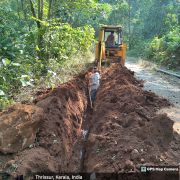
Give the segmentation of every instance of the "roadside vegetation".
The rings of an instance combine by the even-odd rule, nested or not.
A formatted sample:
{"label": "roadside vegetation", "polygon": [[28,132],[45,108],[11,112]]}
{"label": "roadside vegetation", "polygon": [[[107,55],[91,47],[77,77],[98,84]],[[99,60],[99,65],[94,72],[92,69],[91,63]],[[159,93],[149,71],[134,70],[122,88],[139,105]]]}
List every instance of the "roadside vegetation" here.
{"label": "roadside vegetation", "polygon": [[124,42],[127,46],[128,51],[126,55],[153,61],[172,69],[180,65],[179,53],[180,41],[179,35],[180,13],[180,4],[179,0],[152,0],[148,1],[144,0],[118,0],[114,1],[108,0],[81,0],[69,1],[61,0],[57,1],[53,0],[1,0],[0,3],[0,112],[9,105],[16,102],[20,102],[27,99],[32,101],[34,95],[38,89],[49,87],[53,89],[56,86],[67,81],[80,71],[84,70],[86,66],[93,61],[95,43],[98,37],[98,31],[103,24],[110,25],[123,25]]}
{"label": "roadside vegetation", "polygon": [[136,1],[130,0],[128,1],[123,1],[123,3],[116,5],[117,9],[115,16],[121,9],[122,14],[124,15],[122,19],[118,18],[118,21],[123,22],[124,28],[125,26],[124,38],[128,46],[127,56],[132,57],[137,57],[141,59],[147,60],[157,64],[157,65],[161,65],[167,67],[167,69],[176,70],[180,63],[180,52],[179,54],[180,46],[180,38],[179,34],[180,24],[180,0],[161,0],[157,1],[153,0],[148,1],[142,0]]}
{"label": "roadside vegetation", "polygon": [[[2,0],[0,3],[0,80],[0,112],[9,105],[15,102],[21,102],[21,100],[33,100],[34,91],[46,87],[53,88],[67,81],[81,71],[91,62],[93,57],[92,53],[94,46],[94,27],[92,27],[92,18],[87,22],[88,16],[96,17],[96,25],[100,21],[107,18],[106,13],[107,6],[105,5],[88,0],[82,1],[71,1],[37,0],[10,0],[12,1]],[[103,17],[99,14],[104,13]],[[33,91],[32,92],[30,96],[29,91]]]}

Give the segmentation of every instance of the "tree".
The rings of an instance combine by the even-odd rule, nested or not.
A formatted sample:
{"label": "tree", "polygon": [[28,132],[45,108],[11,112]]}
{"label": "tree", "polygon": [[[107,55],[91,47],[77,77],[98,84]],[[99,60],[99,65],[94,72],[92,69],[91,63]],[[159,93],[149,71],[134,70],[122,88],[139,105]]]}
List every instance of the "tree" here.
{"label": "tree", "polygon": [[128,19],[129,33],[129,50],[131,50],[131,40],[130,42],[131,38],[130,40],[131,32],[131,23],[130,25],[131,17],[131,0],[128,0],[128,7],[129,5],[128,14]]}

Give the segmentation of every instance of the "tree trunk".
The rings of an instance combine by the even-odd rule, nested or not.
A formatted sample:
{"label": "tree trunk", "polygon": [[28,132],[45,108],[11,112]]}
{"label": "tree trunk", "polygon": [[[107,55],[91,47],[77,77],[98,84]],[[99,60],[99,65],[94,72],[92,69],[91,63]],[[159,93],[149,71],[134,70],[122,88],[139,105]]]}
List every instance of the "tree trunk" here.
{"label": "tree trunk", "polygon": [[38,40],[38,46],[40,50],[38,54],[38,57],[41,61],[42,59],[42,53],[41,51],[43,43],[42,44],[43,40],[43,34],[44,34],[41,30],[41,25],[40,21],[42,21],[43,13],[43,0],[38,0],[38,20],[37,18],[33,2],[32,0],[28,0],[30,1],[31,9],[33,16],[36,20],[37,25],[39,33],[37,34],[39,34],[38,37],[39,35]]}
{"label": "tree trunk", "polygon": [[[50,21],[51,15],[51,9],[53,1],[54,0],[50,0],[49,3],[48,17],[48,21]],[[50,50],[51,48],[51,35],[49,35],[49,41],[48,46]],[[47,53],[47,62],[50,57],[51,59],[51,54],[49,53]]]}
{"label": "tree trunk", "polygon": [[176,0],[176,2],[175,6],[177,6],[176,10],[177,8],[177,15],[178,21],[178,25],[180,25],[180,10],[179,9],[180,5],[180,1],[178,0]]}
{"label": "tree trunk", "polygon": [[48,16],[48,20],[50,20],[51,14],[51,9],[53,1],[54,0],[50,0],[49,3],[49,7]]}
{"label": "tree trunk", "polygon": [[[31,9],[33,16],[36,20],[35,19],[38,29],[38,46],[40,50],[38,54],[38,58],[41,60],[44,65],[44,67],[42,73],[46,73],[47,71],[48,60],[49,58],[48,53],[46,57],[43,49],[42,51],[43,47],[43,35],[44,35],[46,31],[45,27],[44,26],[43,28],[41,23],[43,18],[43,0],[38,0],[38,18],[37,18],[33,2],[32,0],[29,0],[31,7]],[[49,5],[48,16],[48,20],[50,20],[51,16],[51,12],[53,0],[49,0]]]}
{"label": "tree trunk", "polygon": [[43,13],[43,0],[38,0],[38,22],[37,22],[39,27],[39,31],[38,46],[40,50],[39,53],[39,59],[42,60],[43,58],[43,53],[41,49],[42,49],[43,45],[43,39],[44,31],[42,31],[41,24],[40,20],[41,21],[42,21]]}
{"label": "tree trunk", "polygon": [[31,9],[33,16],[36,20],[37,26],[39,29],[40,27],[40,26],[37,20],[37,18],[36,14],[32,0],[28,0],[30,1]]}
{"label": "tree trunk", "polygon": [[27,18],[27,16],[26,9],[24,9],[24,5],[23,0],[21,0],[21,5],[24,15],[24,16],[29,28],[29,32],[31,28],[31,27],[30,23]]}
{"label": "tree trunk", "polygon": [[19,24],[21,19],[20,15],[19,4],[19,0],[17,0],[17,7],[19,19]]}
{"label": "tree trunk", "polygon": [[130,37],[131,33],[130,24],[130,6],[131,0],[129,0],[128,4],[129,2],[129,15],[128,13],[129,21],[128,23],[129,27],[129,50],[131,50],[131,41]]}
{"label": "tree trunk", "polygon": [[[160,33],[162,28],[163,22],[165,15],[165,8],[166,7],[162,6],[162,12],[163,10],[162,18],[159,23],[158,36]],[[160,39],[162,36],[161,34]]]}
{"label": "tree trunk", "polygon": [[180,24],[180,14],[178,14],[178,24]]}

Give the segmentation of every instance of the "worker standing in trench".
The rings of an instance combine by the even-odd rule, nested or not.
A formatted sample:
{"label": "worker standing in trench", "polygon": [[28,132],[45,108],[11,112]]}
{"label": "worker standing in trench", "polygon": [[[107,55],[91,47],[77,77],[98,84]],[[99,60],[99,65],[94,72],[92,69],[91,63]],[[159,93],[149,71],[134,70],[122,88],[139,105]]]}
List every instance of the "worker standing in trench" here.
{"label": "worker standing in trench", "polygon": [[88,86],[92,87],[91,88],[91,92],[90,97],[91,95],[92,106],[94,106],[94,103],[95,99],[96,91],[99,85],[99,82],[100,76],[98,72],[98,68],[96,67],[94,67],[93,72],[94,72],[94,76],[92,78],[91,76],[92,82],[92,84]]}

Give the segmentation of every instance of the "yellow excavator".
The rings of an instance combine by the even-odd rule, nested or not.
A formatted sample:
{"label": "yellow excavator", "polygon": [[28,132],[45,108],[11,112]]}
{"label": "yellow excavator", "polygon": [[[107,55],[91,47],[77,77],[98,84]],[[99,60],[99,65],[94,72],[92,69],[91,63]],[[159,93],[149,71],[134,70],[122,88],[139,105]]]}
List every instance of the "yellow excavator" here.
{"label": "yellow excavator", "polygon": [[98,67],[101,72],[101,65],[102,61],[109,62],[119,62],[123,67],[125,63],[126,45],[127,44],[123,44],[122,30],[122,26],[109,26],[105,25],[103,26],[102,27],[100,31],[99,29],[99,36],[98,43],[96,43],[96,48],[95,61],[98,66]]}

